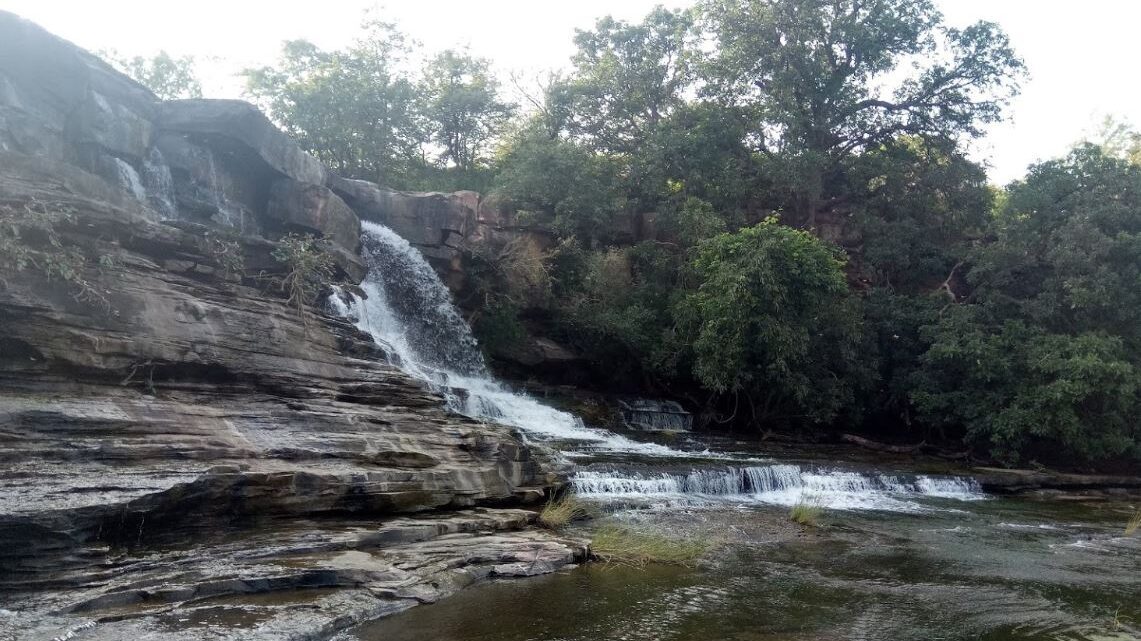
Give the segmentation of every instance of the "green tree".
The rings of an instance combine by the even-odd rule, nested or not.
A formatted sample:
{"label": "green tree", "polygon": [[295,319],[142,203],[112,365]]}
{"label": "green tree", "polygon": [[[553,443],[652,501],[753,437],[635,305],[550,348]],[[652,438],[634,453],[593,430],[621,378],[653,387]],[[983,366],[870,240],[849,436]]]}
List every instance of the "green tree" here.
{"label": "green tree", "polygon": [[1076,453],[1089,463],[1129,454],[1137,455],[1141,433],[1136,417],[1141,395],[1141,168],[1105,154],[1100,148],[1086,144],[1066,158],[1035,166],[1024,181],[1013,184],[993,224],[993,240],[974,253],[968,279],[974,290],[966,304],[949,306],[936,322],[924,329],[932,343],[917,374],[913,398],[925,421],[964,429],[968,437],[1008,462],[1049,455],[1050,450]]}
{"label": "green tree", "polygon": [[421,175],[424,164],[422,145],[424,135],[418,122],[418,97],[415,85],[399,68],[410,49],[402,34],[391,24],[375,21],[366,22],[364,36],[351,46],[340,51],[326,51],[307,41],[297,40],[286,42],[277,65],[244,70],[249,96],[303,146],[341,175],[374,181],[380,184],[397,187],[408,187]]}
{"label": "green tree", "polygon": [[488,60],[449,50],[438,55],[427,64],[422,85],[425,113],[432,142],[441,147],[440,161],[467,173],[488,161],[486,154],[492,142],[509,120],[514,110],[513,106],[500,98],[499,82],[491,72]]}
{"label": "green tree", "polygon": [[707,94],[725,103],[742,106],[752,114],[751,144],[769,158],[792,209],[806,226],[815,227],[816,217],[860,195],[843,189],[846,163],[854,156],[904,135],[951,139],[980,134],[982,125],[999,119],[1006,101],[1016,90],[1024,69],[1003,32],[995,24],[980,22],[963,29],[947,28],[931,0],[709,0],[702,5],[708,29],[715,35],[718,47],[709,61]]}
{"label": "green tree", "polygon": [[576,53],[572,59],[574,69],[567,82],[553,88],[551,97],[557,106],[552,111],[562,115],[563,128],[573,137],[587,143],[592,149],[613,154],[632,154],[659,123],[684,104],[684,94],[694,81],[693,57],[694,21],[691,12],[670,11],[658,6],[641,23],[633,24],[607,17],[597,21],[594,30],[579,30],[575,35]]}
{"label": "green tree", "polygon": [[696,288],[681,301],[676,311],[680,327],[692,346],[694,375],[707,389],[744,398],[756,420],[775,419],[830,421],[850,404],[857,379],[855,358],[860,335],[859,316],[843,274],[843,259],[839,252],[807,233],[784,226],[772,219],[732,234],[722,234],[702,244],[692,264]]}
{"label": "green tree", "polygon": [[114,51],[104,52],[103,56],[122,71],[151,90],[161,99],[170,100],[202,97],[202,87],[195,68],[196,62],[193,56],[174,57],[164,50],[151,57],[137,56],[130,57],[122,56]]}
{"label": "green tree", "polygon": [[620,172],[612,159],[594,153],[583,145],[558,137],[552,139],[540,124],[533,123],[525,127],[507,142],[499,160],[498,193],[514,209],[553,226],[564,237],[576,236],[589,244],[596,239],[604,239],[610,236],[614,214],[625,211],[626,199],[620,188]]}

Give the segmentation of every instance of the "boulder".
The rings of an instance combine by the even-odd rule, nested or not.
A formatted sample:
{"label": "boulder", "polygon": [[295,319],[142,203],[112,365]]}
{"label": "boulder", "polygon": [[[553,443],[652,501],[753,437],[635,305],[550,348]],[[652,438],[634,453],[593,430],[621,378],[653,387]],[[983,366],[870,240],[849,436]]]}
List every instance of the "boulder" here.
{"label": "boulder", "polygon": [[266,214],[269,219],[285,228],[316,232],[322,236],[353,252],[359,250],[360,222],[353,210],[338,196],[322,185],[303,183],[286,177],[274,182],[271,187]]}
{"label": "boulder", "polygon": [[472,190],[451,193],[429,192],[403,192],[384,188],[366,181],[346,179],[332,175],[328,185],[364,219],[384,224],[418,247],[458,249],[473,227],[481,196]]}
{"label": "boulder", "polygon": [[163,131],[183,133],[209,138],[216,137],[240,143],[250,149],[274,170],[299,182],[323,185],[326,180],[326,169],[318,160],[303,150],[288,136],[277,128],[263,113],[250,103],[237,100],[190,99],[163,102],[157,123]]}

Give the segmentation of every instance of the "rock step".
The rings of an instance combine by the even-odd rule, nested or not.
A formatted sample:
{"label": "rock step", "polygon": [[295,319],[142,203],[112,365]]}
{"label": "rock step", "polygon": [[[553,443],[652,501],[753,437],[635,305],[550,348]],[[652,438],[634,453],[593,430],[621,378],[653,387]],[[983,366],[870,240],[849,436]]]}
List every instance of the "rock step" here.
{"label": "rock step", "polygon": [[[531,527],[538,514],[520,509],[475,509],[417,517],[393,518],[373,527],[350,521],[287,523],[279,530],[268,527],[182,549],[166,549],[117,560],[117,570],[90,577],[88,585],[77,575],[73,589],[45,603],[42,592],[12,599],[0,626],[12,624],[17,639],[51,639],[81,628],[75,639],[125,639],[149,631],[148,639],[208,639],[243,630],[235,639],[321,639],[347,627],[422,603],[431,603],[479,581],[497,577],[523,577],[549,573],[585,560],[589,551],[585,543]],[[35,619],[34,612],[54,611],[54,615]]]}

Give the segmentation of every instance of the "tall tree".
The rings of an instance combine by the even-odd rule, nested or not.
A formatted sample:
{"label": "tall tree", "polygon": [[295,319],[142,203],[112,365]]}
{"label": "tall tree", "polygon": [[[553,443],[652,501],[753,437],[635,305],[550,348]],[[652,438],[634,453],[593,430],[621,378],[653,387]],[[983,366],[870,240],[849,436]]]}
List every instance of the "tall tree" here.
{"label": "tall tree", "polygon": [[248,94],[305,147],[340,174],[398,187],[407,186],[423,165],[422,135],[417,120],[417,89],[400,67],[409,49],[405,39],[392,24],[370,20],[365,26],[365,35],[345,50],[326,51],[307,41],[298,40],[286,42],[277,65],[245,70]]}
{"label": "tall tree", "polygon": [[429,62],[425,70],[422,86],[424,110],[432,141],[441,147],[441,161],[466,172],[488,161],[487,153],[492,142],[513,114],[515,107],[500,98],[499,83],[491,71],[490,61],[465,53],[448,50],[438,55]]}
{"label": "tall tree", "polygon": [[1066,158],[1035,166],[1025,180],[1013,185],[994,222],[993,241],[974,252],[968,278],[974,290],[965,304],[950,306],[926,331],[933,344],[923,357],[913,397],[924,418],[932,424],[962,427],[970,438],[1008,461],[1060,451],[1078,453],[1087,463],[1127,454],[1141,456],[1141,425],[1136,421],[1141,395],[1141,167],[1109,156],[1096,146],[1085,145]]}
{"label": "tall tree", "polygon": [[677,317],[683,332],[691,338],[695,376],[706,388],[722,393],[732,393],[755,421],[790,420],[830,421],[850,403],[858,377],[854,360],[860,333],[859,320],[842,271],[843,261],[839,251],[804,231],[795,230],[770,220],[732,234],[721,234],[701,244],[691,266],[698,286],[677,305]]}
{"label": "tall tree", "polygon": [[568,81],[553,88],[552,98],[559,106],[555,111],[562,115],[565,129],[573,136],[587,142],[596,150],[619,154],[632,154],[654,127],[684,103],[685,93],[694,81],[693,54],[694,20],[691,12],[670,11],[658,6],[641,23],[633,24],[608,17],[599,20],[593,30],[579,30],[575,35],[576,52],[572,59],[574,69]]}
{"label": "tall tree", "polygon": [[1003,32],[993,23],[979,22],[963,29],[947,27],[931,0],[709,0],[702,5],[708,29],[714,34],[718,46],[710,61],[708,94],[721,101],[750,109],[754,123],[751,141],[757,150],[773,159],[782,171],[791,204],[803,224],[814,227],[817,214],[853,197],[842,189],[845,163],[855,155],[903,135],[952,139],[980,135],[982,125],[998,120],[1008,99],[1016,92],[1024,69]]}

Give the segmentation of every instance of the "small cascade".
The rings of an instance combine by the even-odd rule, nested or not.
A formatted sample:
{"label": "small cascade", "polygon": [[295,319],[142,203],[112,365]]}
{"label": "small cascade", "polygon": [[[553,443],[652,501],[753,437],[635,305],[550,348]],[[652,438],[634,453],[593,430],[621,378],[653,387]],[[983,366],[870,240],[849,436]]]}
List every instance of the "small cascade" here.
{"label": "small cascade", "polygon": [[624,423],[631,429],[654,431],[688,431],[692,428],[693,418],[691,414],[683,409],[677,402],[657,400],[638,399],[634,400],[620,401],[621,411]]}
{"label": "small cascade", "polygon": [[585,498],[662,503],[697,503],[713,501],[749,501],[790,506],[802,502],[810,503],[833,509],[875,509],[895,511],[917,511],[924,508],[911,500],[922,498],[939,498],[969,501],[985,498],[976,481],[957,477],[878,475],[844,470],[803,468],[797,465],[774,464],[760,466],[696,469],[685,472],[629,473],[618,470],[580,469],[571,480],[575,493]]}
{"label": "small cascade", "polygon": [[164,219],[173,219],[178,217],[177,210],[174,182],[170,169],[160,151],[156,147],[151,149],[143,162],[142,181],[147,196],[147,200],[151,207],[160,213]]}
{"label": "small cascade", "polygon": [[233,205],[226,195],[223,181],[217,169],[217,162],[213,154],[207,150],[206,154],[209,196],[210,202],[216,212],[212,217],[216,223],[235,229],[240,233],[245,234],[245,214],[242,208]]}
{"label": "small cascade", "polygon": [[528,437],[572,446],[566,453],[571,456],[593,452],[622,452],[660,456],[685,457],[688,453],[651,443],[640,443],[606,431],[587,428],[577,416],[544,405],[528,395],[514,391],[492,377],[469,327],[452,301],[451,294],[419,251],[384,225],[362,221],[362,254],[370,270],[361,287],[367,297],[350,296],[347,304],[332,298],[329,304],[337,311],[356,322],[359,328],[371,334],[377,342],[393,351],[392,361],[408,374],[427,383],[446,398],[449,409],[472,417],[517,427]]}
{"label": "small cascade", "polygon": [[100,160],[101,168],[100,173],[114,181],[117,187],[130,194],[137,200],[143,203],[147,203],[147,193],[137,172],[131,164],[117,157],[111,156],[105,156]]}

